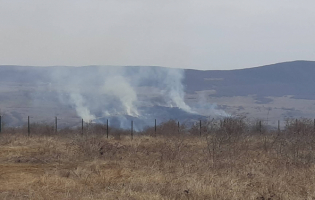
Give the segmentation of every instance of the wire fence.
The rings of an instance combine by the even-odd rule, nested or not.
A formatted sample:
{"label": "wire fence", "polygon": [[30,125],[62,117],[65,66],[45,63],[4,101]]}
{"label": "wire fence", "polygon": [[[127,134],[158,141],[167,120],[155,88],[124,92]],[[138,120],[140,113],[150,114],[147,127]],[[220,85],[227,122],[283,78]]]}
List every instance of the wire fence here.
{"label": "wire fence", "polygon": [[109,138],[110,134],[115,134],[119,129],[119,135],[130,135],[132,140],[135,134],[141,134],[145,133],[151,135],[179,134],[184,133],[201,136],[209,134],[214,131],[219,132],[221,131],[225,133],[232,134],[239,132],[247,132],[264,134],[269,131],[278,132],[278,133],[283,132],[297,134],[315,133],[315,119],[299,118],[301,119],[287,119],[283,121],[284,125],[285,126],[281,127],[281,121],[277,120],[277,127],[271,127],[268,125],[268,121],[261,120],[247,121],[243,118],[231,117],[216,119],[215,118],[202,120],[195,120],[193,124],[187,125],[187,123],[174,120],[169,120],[158,123],[157,119],[154,119],[153,126],[148,126],[139,131],[134,130],[135,121],[130,120],[130,127],[128,128],[122,129],[110,126],[110,120],[108,119],[101,123],[96,123],[86,122],[82,119],[78,121],[78,117],[70,121],[68,118],[54,117],[51,121],[41,122],[32,121],[33,117],[27,116],[27,123],[22,127],[9,127],[3,126],[3,121],[4,117],[0,115],[0,133],[10,130],[18,129],[21,132],[25,132],[29,137],[33,134],[55,134],[68,132],[72,132],[83,135],[93,133],[102,134]]}

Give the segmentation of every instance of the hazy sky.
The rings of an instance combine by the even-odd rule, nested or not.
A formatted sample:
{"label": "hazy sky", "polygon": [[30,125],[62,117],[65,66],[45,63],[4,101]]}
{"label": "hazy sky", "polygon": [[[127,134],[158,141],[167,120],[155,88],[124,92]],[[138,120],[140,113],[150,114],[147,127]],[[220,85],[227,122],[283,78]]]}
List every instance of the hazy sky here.
{"label": "hazy sky", "polygon": [[27,65],[72,65],[76,66],[87,65],[154,65],[181,68],[214,69],[229,69],[251,67],[279,62],[295,60],[315,60],[315,0],[309,0],[181,0],[17,0],[0,0],[0,65],[8,64]]}

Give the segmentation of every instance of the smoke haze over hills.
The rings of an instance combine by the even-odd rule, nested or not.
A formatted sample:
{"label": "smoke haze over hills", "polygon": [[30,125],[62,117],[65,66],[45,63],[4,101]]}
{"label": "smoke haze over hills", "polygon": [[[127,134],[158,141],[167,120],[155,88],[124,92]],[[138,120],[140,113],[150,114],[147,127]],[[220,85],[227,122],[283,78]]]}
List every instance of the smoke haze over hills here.
{"label": "smoke haze over hills", "polygon": [[59,115],[65,121],[78,121],[82,118],[87,122],[92,121],[104,123],[105,119],[119,119],[121,127],[129,127],[131,119],[137,121],[138,130],[147,125],[152,125],[157,118],[159,122],[171,119],[179,120],[183,122],[193,119],[199,119],[211,116],[248,115],[256,117],[272,118],[299,117],[312,117],[315,94],[313,89],[315,69],[315,62],[305,61],[297,61],[241,70],[217,71],[208,71],[188,70],[159,67],[143,67],[131,66],[127,67],[101,66],[71,67],[38,67],[16,66],[0,66],[0,102],[1,114],[5,115],[8,125],[21,125],[25,120],[27,115],[33,116],[34,120],[45,121]]}
{"label": "smoke haze over hills", "polygon": [[[156,118],[166,120],[173,117],[180,118],[185,115],[185,119],[202,117],[204,115],[198,114],[198,109],[190,106],[185,103],[185,89],[183,83],[185,76],[185,71],[182,69],[177,69],[158,67],[113,67],[107,66],[103,67],[99,66],[79,67],[51,67],[43,68],[7,66],[1,68],[3,74],[7,74],[1,81],[8,86],[12,82],[21,86],[27,85],[31,86],[23,92],[27,92],[27,101],[34,107],[39,107],[44,104],[43,97],[57,100],[54,105],[59,104],[73,108],[76,112],[77,116],[81,118],[86,122],[96,121],[100,122],[100,119],[118,117],[121,122],[120,127],[125,128],[127,121],[131,118],[137,118],[142,125],[137,124],[140,129]],[[176,112],[175,108],[182,112],[181,116],[175,116],[170,113]],[[224,111],[218,111],[218,115],[228,116]],[[162,112],[158,111],[163,107],[168,108]],[[216,112],[215,106],[211,106],[211,110]],[[11,76],[10,80],[5,77]]]}

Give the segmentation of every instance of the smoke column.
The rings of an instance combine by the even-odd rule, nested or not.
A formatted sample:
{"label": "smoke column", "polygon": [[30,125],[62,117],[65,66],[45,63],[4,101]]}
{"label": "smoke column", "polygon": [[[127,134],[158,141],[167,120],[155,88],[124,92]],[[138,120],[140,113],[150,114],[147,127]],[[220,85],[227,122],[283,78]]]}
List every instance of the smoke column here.
{"label": "smoke column", "polygon": [[148,113],[143,113],[143,107],[163,106],[172,108],[176,107],[188,113],[195,114],[199,114],[196,110],[187,105],[184,100],[185,96],[184,87],[182,83],[184,76],[184,69],[177,69],[158,67],[109,67],[91,66],[89,67],[55,67],[51,76],[51,86],[57,90],[60,97],[60,101],[64,104],[72,106],[76,111],[77,115],[87,122],[104,117],[119,117],[122,121],[120,126],[123,128],[128,125],[126,116],[141,118],[149,117]]}

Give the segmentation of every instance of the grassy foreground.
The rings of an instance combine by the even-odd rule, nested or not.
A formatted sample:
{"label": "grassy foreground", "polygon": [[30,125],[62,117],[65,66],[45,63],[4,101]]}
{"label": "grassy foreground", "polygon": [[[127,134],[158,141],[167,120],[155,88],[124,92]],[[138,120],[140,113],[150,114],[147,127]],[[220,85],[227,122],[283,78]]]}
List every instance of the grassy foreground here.
{"label": "grassy foreground", "polygon": [[190,199],[248,199],[263,200],[286,199],[315,199],[315,171],[313,147],[315,148],[314,136],[295,136],[285,137],[275,133],[263,134],[209,134],[201,137],[177,134],[173,136],[167,135],[154,137],[143,135],[136,135],[132,141],[129,136],[113,137],[107,139],[103,134],[90,134],[82,136],[78,134],[36,135],[29,137],[20,133],[1,133],[0,138],[0,199],[126,199]]}

